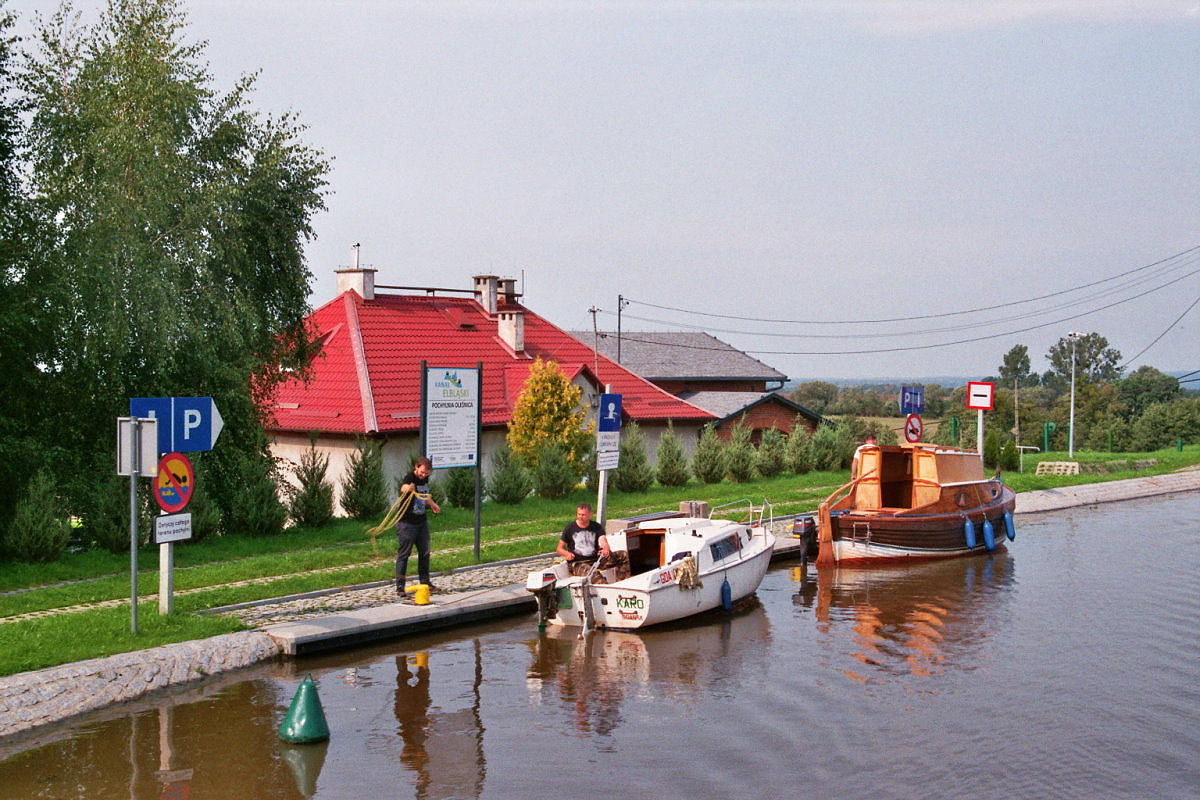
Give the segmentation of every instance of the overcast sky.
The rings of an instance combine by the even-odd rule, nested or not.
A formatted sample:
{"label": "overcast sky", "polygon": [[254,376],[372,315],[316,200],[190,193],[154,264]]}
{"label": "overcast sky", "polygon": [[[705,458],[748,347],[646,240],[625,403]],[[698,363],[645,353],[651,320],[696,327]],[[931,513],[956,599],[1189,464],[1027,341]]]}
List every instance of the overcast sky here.
{"label": "overcast sky", "polygon": [[[427,2],[303,0],[195,0],[186,4],[194,38],[206,40],[216,88],[227,89],[240,74],[259,71],[255,105],[268,114],[294,110],[309,127],[306,141],[332,158],[328,210],[314,220],[319,238],[308,248],[314,307],[333,297],[335,268],[348,266],[354,242],[381,284],[469,288],[474,273],[519,278],[529,308],[566,329],[586,329],[616,329],[618,295],[629,299],[621,320],[623,331],[700,328],[750,353],[793,378],[991,376],[1014,344],[1028,345],[1035,371],[1045,371],[1047,349],[1068,331],[1099,332],[1131,362],[1173,371],[1200,369],[1200,205],[1200,0],[821,0],[817,2]],[[17,15],[55,7],[44,0],[12,0]]]}

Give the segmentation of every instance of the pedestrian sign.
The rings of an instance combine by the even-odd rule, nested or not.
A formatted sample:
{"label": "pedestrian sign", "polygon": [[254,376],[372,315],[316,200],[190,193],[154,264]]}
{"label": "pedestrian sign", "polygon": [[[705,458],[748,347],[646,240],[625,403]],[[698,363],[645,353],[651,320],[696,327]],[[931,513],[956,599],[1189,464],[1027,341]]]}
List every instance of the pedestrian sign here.
{"label": "pedestrian sign", "polygon": [[180,512],[189,503],[194,487],[194,472],[189,460],[181,453],[169,453],[160,460],[158,466],[158,473],[154,483],[155,498],[161,508],[168,513]]}

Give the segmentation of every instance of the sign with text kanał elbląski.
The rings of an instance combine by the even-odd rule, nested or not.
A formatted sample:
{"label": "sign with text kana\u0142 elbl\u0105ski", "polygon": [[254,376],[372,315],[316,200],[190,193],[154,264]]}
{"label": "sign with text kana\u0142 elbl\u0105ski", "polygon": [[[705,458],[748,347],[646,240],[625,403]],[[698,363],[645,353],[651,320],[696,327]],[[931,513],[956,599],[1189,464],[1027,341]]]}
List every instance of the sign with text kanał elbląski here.
{"label": "sign with text kana\u0142 elbl\u0105ski", "polygon": [[425,366],[424,387],[423,430],[426,454],[437,469],[477,465],[479,445],[479,412],[481,377],[481,368],[470,368]]}

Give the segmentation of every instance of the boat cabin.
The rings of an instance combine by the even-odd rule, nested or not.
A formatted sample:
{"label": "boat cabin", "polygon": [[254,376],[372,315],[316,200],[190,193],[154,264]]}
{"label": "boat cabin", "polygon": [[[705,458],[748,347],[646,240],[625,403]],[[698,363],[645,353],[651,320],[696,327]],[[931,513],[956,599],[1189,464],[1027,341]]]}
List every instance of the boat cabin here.
{"label": "boat cabin", "polygon": [[[615,553],[624,552],[628,554],[629,574],[635,575],[668,565],[688,555],[694,555],[697,568],[703,570],[709,566],[741,553],[742,549],[750,544],[751,531],[746,527],[740,526],[731,530],[727,521],[706,519],[685,518],[681,519],[661,519],[644,522],[606,534],[610,548]],[[716,528],[725,529],[725,535],[714,538],[713,534]]]}
{"label": "boat cabin", "polygon": [[858,464],[856,477],[860,477],[851,494],[850,508],[857,510],[894,510],[916,508],[936,503],[942,495],[943,488],[986,482],[981,455],[975,452],[940,448],[934,445],[919,443],[905,445],[867,445],[859,448],[856,455]]}

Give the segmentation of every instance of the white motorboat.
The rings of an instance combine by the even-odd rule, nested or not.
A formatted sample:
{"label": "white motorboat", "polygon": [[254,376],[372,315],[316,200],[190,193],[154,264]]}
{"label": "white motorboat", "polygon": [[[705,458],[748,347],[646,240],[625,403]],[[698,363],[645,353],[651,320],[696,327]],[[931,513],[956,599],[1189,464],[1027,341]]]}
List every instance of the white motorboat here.
{"label": "white motorboat", "polygon": [[573,577],[565,560],[529,574],[526,588],[538,598],[540,618],[543,623],[591,628],[635,629],[679,619],[722,607],[726,608],[755,592],[766,574],[776,540],[769,527],[769,504],[757,508],[747,503],[746,520],[713,519],[703,513],[704,503],[681,503],[682,510],[610,522],[606,536],[613,556],[598,561],[587,575]]}

